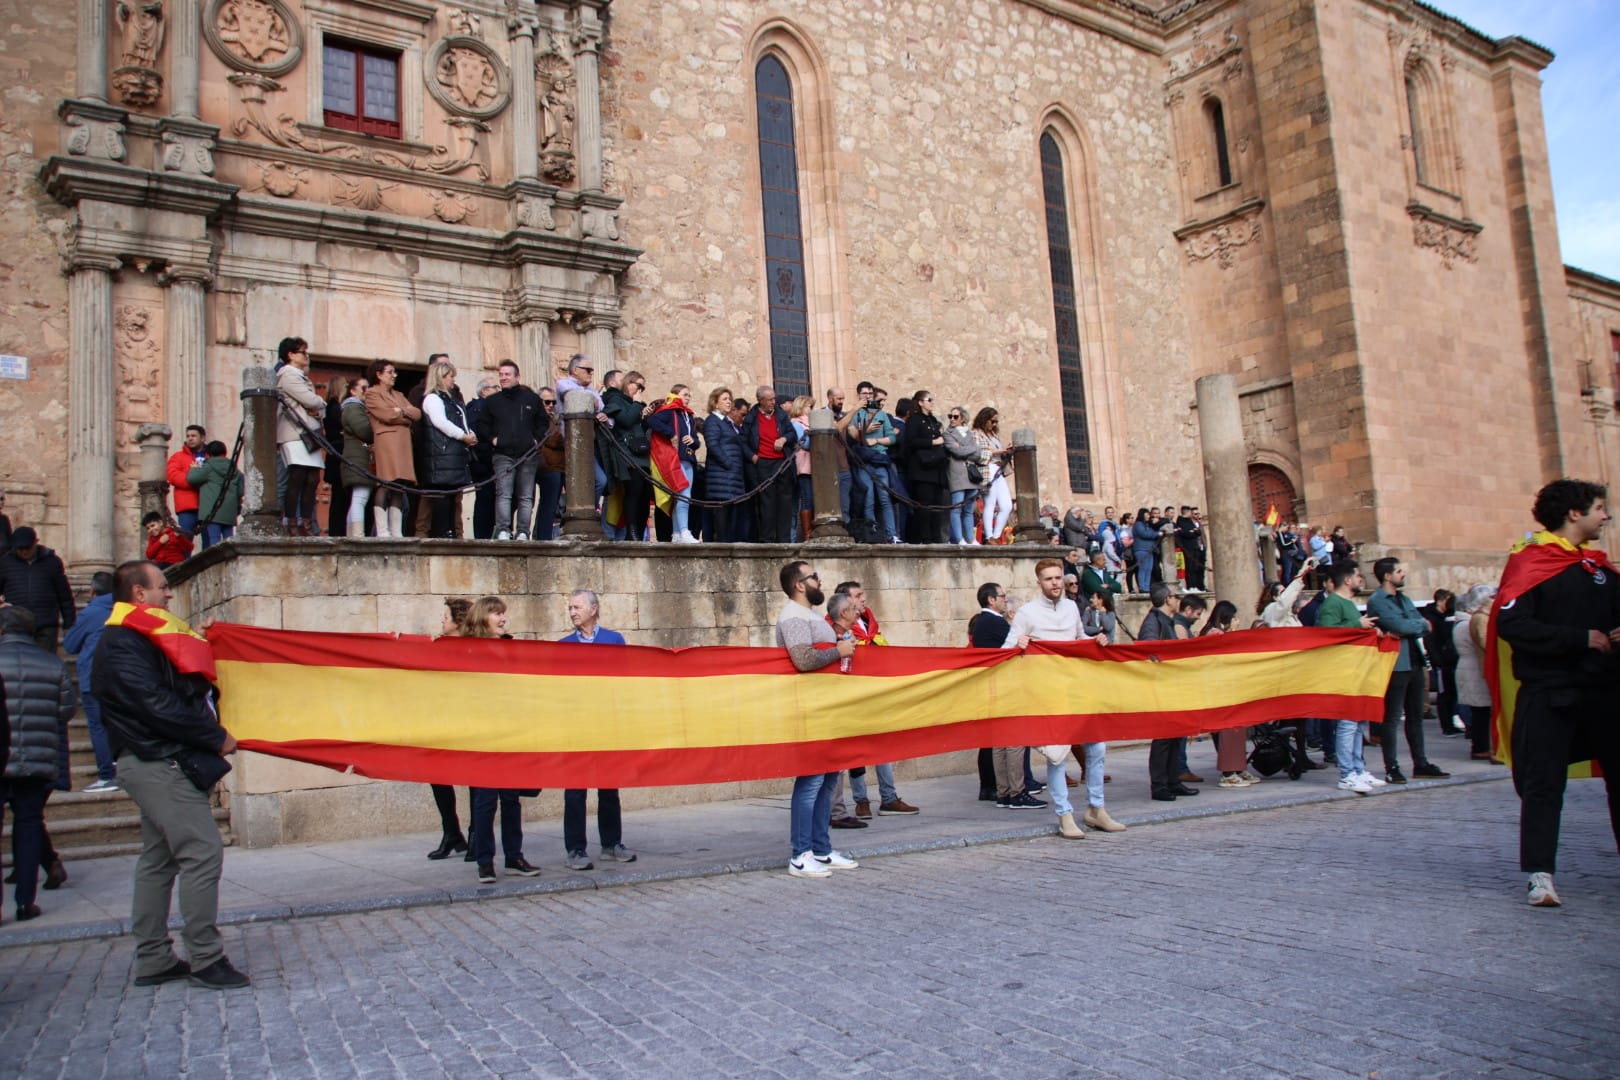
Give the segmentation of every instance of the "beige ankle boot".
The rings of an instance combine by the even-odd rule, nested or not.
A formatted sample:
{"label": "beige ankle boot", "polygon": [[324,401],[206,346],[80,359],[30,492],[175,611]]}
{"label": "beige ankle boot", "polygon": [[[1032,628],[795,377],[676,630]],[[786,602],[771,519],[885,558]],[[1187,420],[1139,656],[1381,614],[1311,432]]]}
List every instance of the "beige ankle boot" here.
{"label": "beige ankle boot", "polygon": [[346,525],[346,536],[351,538],[358,537],[363,538],[365,534],[363,521],[349,521]]}
{"label": "beige ankle boot", "polygon": [[1083,839],[1086,835],[1076,822],[1072,813],[1063,813],[1059,819],[1059,832],[1062,837],[1072,839]]}
{"label": "beige ankle boot", "polygon": [[403,537],[403,508],[396,506],[390,506],[388,510],[389,527],[391,536],[397,538]]}
{"label": "beige ankle boot", "polygon": [[376,537],[385,538],[390,535],[388,527],[389,523],[388,514],[386,508],[381,506],[373,506],[372,511]]}
{"label": "beige ankle boot", "polygon": [[1125,831],[1126,826],[1112,818],[1106,809],[1101,807],[1089,807],[1082,818],[1086,827],[1107,832],[1118,832]]}

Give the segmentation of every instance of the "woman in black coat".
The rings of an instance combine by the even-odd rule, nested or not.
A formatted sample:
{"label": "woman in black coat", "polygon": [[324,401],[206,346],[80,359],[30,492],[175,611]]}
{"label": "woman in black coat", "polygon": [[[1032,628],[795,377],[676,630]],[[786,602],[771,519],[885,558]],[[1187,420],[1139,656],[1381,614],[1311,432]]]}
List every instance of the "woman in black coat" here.
{"label": "woman in black coat", "polygon": [[934,413],[934,398],[928,390],[917,390],[912,398],[914,408],[907,420],[902,440],[906,474],[911,497],[924,506],[912,508],[909,540],[918,543],[948,543],[947,511],[927,508],[943,506],[949,503],[948,478],[949,455],[945,448],[943,428]]}

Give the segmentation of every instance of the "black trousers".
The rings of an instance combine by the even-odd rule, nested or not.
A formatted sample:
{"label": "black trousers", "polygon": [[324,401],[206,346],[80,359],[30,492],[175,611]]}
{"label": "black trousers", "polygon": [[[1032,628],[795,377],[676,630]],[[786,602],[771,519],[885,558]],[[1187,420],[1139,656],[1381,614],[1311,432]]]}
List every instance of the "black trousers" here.
{"label": "black trousers", "polygon": [[1521,799],[1520,858],[1521,871],[1554,873],[1568,765],[1573,761],[1597,760],[1604,773],[1612,830],[1620,849],[1620,727],[1616,723],[1613,697],[1604,693],[1526,685],[1519,691],[1512,734],[1512,769],[1515,788]]}
{"label": "black trousers", "polygon": [[[432,784],[431,789],[441,821],[441,828],[445,836],[461,836],[462,832],[457,815],[454,786],[448,785]],[[468,818],[470,828],[473,815],[471,788],[469,791]]]}
{"label": "black trousers", "polygon": [[1206,581],[1205,576],[1207,563],[1203,553],[1184,552],[1186,577],[1186,585],[1188,589],[1196,591],[1206,591]]}
{"label": "black trousers", "polygon": [[[587,846],[586,810],[587,794],[586,789],[566,789],[564,795],[564,827],[565,849],[569,852],[584,852]],[[598,789],[597,821],[600,844],[606,850],[622,843],[622,827],[620,798],[618,789]]]}
{"label": "black trousers", "polygon": [[1457,693],[1455,683],[1455,665],[1436,669],[1437,689],[1437,698],[1436,705],[1439,725],[1442,735],[1451,734],[1451,721],[1457,714]]}
{"label": "black trousers", "polygon": [[[775,480],[762,490],[755,500],[758,524],[757,540],[762,543],[791,543],[791,526],[794,515],[797,481],[792,469],[788,469],[779,474]],[[757,465],[761,482],[780,466],[780,462],[763,459]]]}
{"label": "black trousers", "polygon": [[1427,763],[1422,722],[1427,687],[1425,671],[1420,669],[1394,672],[1385,695],[1385,715],[1380,730],[1381,747],[1386,770],[1399,768],[1398,727],[1403,717],[1407,743],[1411,753],[1414,768]]}
{"label": "black trousers", "polygon": [[1180,767],[1181,749],[1186,740],[1179,738],[1155,739],[1151,741],[1149,761],[1151,793],[1156,794],[1169,793],[1180,786]]}
{"label": "black trousers", "polygon": [[994,792],[997,787],[994,768],[992,750],[988,748],[983,748],[978,751],[977,764],[981,792]]}

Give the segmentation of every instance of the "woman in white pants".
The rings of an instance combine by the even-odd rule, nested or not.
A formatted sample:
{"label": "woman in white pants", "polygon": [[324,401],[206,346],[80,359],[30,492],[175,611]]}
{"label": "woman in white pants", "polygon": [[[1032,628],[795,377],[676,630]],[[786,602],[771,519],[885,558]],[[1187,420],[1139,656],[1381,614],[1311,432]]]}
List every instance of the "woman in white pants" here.
{"label": "woman in white pants", "polygon": [[979,411],[973,422],[973,437],[981,449],[981,466],[986,482],[984,498],[983,529],[985,543],[993,543],[999,538],[1011,514],[1012,502],[1004,474],[1005,460],[1010,451],[1004,449],[999,437],[999,413],[992,407],[986,406]]}

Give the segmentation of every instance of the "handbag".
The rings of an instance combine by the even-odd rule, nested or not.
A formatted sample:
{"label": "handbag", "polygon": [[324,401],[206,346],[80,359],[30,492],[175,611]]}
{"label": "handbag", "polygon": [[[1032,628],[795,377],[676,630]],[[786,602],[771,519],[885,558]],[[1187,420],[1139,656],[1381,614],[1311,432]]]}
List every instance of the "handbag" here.
{"label": "handbag", "polygon": [[982,470],[977,463],[971,462],[967,464],[966,471],[967,479],[970,485],[977,487],[984,485],[984,475]]}
{"label": "handbag", "polygon": [[323,449],[314,433],[311,429],[300,426],[299,434],[300,440],[307,451],[311,453],[318,453]]}
{"label": "handbag", "polygon": [[629,436],[626,440],[626,448],[630,454],[638,457],[648,455],[650,451],[650,437],[643,433]]}
{"label": "handbag", "polygon": [[1052,744],[1030,748],[1047,759],[1051,765],[1061,765],[1069,755],[1072,749],[1070,745]]}
{"label": "handbag", "polygon": [[190,749],[182,749],[173,755],[172,759],[181,771],[198,790],[207,793],[232,769],[231,764],[221,755]]}

